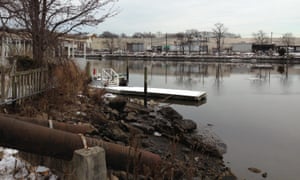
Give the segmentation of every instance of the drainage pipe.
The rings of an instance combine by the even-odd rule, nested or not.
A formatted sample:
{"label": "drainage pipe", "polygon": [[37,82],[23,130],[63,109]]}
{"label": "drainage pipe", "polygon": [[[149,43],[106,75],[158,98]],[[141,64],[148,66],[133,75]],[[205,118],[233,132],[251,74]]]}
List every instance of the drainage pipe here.
{"label": "drainage pipe", "polygon": [[65,131],[75,133],[80,133],[84,134],[91,133],[98,130],[95,128],[90,124],[78,124],[78,125],[61,122],[60,122],[53,120],[46,120],[35,118],[24,117],[7,114],[0,114],[0,120],[2,120],[4,118],[10,118],[26,122],[36,124],[42,126],[51,128]]}
{"label": "drainage pipe", "polygon": [[[98,146],[104,148],[106,155],[106,159],[107,165],[113,169],[124,170],[131,170],[135,167],[140,167],[141,169],[145,165],[152,169],[160,165],[161,161],[160,156],[144,150],[116,144],[93,138],[86,137],[76,134],[59,130],[53,129],[25,122],[11,118],[0,118],[0,146],[21,150],[25,152],[48,156],[60,159],[71,160],[75,150],[89,147]],[[140,164],[136,164],[137,161]]]}

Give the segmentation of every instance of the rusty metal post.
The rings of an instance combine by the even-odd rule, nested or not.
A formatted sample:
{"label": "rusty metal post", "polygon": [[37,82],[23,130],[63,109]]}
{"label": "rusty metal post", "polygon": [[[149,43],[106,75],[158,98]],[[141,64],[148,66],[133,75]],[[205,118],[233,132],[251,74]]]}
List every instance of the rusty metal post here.
{"label": "rusty metal post", "polygon": [[126,62],[126,75],[127,85],[129,82],[129,61],[127,57]]}
{"label": "rusty metal post", "polygon": [[[131,147],[106,142],[98,139],[85,137],[81,135],[71,133],[58,130],[52,129],[29,123],[10,118],[2,118],[0,121],[0,146],[16,149],[31,153],[53,157],[66,160],[71,160],[75,150],[88,147],[99,146],[105,149],[107,165],[114,169],[127,170],[125,169],[133,170],[134,167],[140,167],[143,171],[144,165],[150,167],[151,169],[157,167],[161,162],[160,156],[147,151]],[[135,159],[138,159],[138,166],[136,163]]]}
{"label": "rusty metal post", "polygon": [[147,75],[147,63],[146,65],[144,61],[144,107],[147,108],[147,80],[148,82]]}

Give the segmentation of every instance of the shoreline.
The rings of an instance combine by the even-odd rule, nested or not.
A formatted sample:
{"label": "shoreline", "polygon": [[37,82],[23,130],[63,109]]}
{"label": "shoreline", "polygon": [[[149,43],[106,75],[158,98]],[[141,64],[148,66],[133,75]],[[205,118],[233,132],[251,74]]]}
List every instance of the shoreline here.
{"label": "shoreline", "polygon": [[[199,133],[200,129],[193,120],[185,119],[177,112],[169,106],[163,106],[153,101],[148,102],[149,108],[144,108],[142,101],[137,99],[118,97],[114,99],[102,99],[103,92],[93,89],[87,94],[78,96],[72,103],[59,103],[54,101],[49,104],[52,108],[47,111],[41,109],[41,100],[45,97],[40,97],[25,101],[23,105],[26,109],[19,108],[13,110],[6,107],[6,112],[27,117],[34,117],[47,119],[50,117],[54,120],[66,123],[89,123],[98,130],[88,134],[86,136],[100,139],[116,144],[141,148],[159,155],[167,163],[162,166],[174,168],[173,174],[177,179],[188,178],[206,178],[213,179],[226,177],[237,178],[225,164],[223,160],[223,155],[226,150],[226,145],[220,140],[216,141],[207,139],[204,135],[211,136],[207,134]],[[127,172],[111,169],[112,173],[120,178]],[[165,175],[171,172],[165,171]]]}

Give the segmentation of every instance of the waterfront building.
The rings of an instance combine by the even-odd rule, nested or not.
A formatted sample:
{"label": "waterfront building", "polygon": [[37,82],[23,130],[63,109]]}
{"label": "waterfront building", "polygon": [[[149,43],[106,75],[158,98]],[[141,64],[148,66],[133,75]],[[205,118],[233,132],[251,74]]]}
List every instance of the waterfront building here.
{"label": "waterfront building", "polygon": [[[183,33],[171,34],[165,34],[159,33],[150,36],[124,37],[100,37],[94,34],[69,34],[59,38],[59,42],[53,47],[47,51],[48,55],[54,57],[60,56],[65,57],[70,57],[90,55],[117,54],[146,54],[151,55],[155,54],[174,55],[214,55],[217,53],[216,42],[212,34],[208,32],[200,32],[197,34],[191,34],[188,36]],[[232,36],[222,39],[221,46],[221,55],[237,55],[247,53],[258,53],[262,54],[271,52],[274,53],[280,48],[285,48],[291,54],[300,55],[300,38],[296,37],[293,44],[288,47],[282,43],[282,38],[272,38],[272,43],[270,42],[266,44],[257,44],[253,38],[244,38],[237,36]],[[1,46],[1,57],[13,56],[14,54],[31,56],[32,45],[31,39],[23,33],[8,33],[0,31],[1,38],[0,48]]]}

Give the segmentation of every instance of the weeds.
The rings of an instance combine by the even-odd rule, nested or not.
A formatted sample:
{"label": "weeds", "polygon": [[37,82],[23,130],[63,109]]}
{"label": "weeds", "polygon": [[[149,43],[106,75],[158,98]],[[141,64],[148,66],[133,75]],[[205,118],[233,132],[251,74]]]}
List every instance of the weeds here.
{"label": "weeds", "polygon": [[52,68],[52,72],[54,90],[59,92],[56,92],[56,95],[59,95],[59,99],[63,98],[65,100],[70,102],[70,103],[74,101],[74,100],[77,96],[79,92],[86,91],[88,79],[85,72],[82,72],[76,65],[73,61],[63,61],[62,63]]}
{"label": "weeds", "polygon": [[[63,112],[65,104],[75,104],[78,98],[78,94],[85,92],[87,92],[88,84],[88,79],[85,72],[81,71],[76,65],[73,61],[68,60],[64,60],[58,64],[49,64],[49,75],[50,79],[49,84],[50,89],[42,94],[22,100],[23,103],[19,104],[20,105],[19,110],[23,116],[33,117],[42,112],[49,113],[53,107],[57,107],[57,110]],[[104,93],[95,93],[100,96]]]}
{"label": "weeds", "polygon": [[89,95],[91,99],[95,102],[95,104],[101,105],[102,104],[104,99],[103,97],[105,93],[106,93],[104,89],[96,89],[94,90],[93,91],[93,92],[90,91]]}

